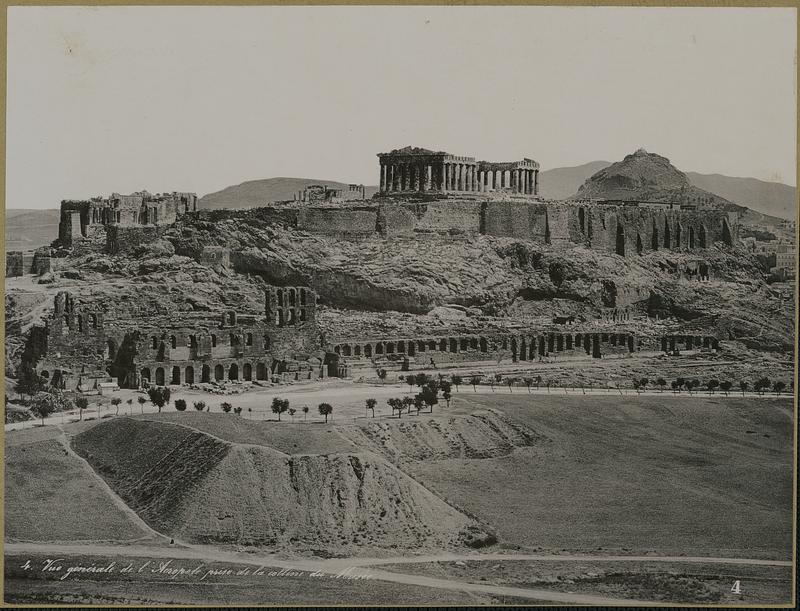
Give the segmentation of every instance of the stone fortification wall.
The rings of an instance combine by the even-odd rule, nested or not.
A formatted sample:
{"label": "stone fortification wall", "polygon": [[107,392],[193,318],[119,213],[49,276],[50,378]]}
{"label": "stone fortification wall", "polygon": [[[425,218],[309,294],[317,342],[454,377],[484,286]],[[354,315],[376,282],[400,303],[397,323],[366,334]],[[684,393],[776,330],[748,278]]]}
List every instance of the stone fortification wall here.
{"label": "stone fortification wall", "polygon": [[478,233],[481,229],[482,205],[480,201],[457,201],[450,201],[412,204],[405,204],[405,208],[413,213],[417,219],[416,229],[424,231],[463,233]]}
{"label": "stone fortification wall", "polygon": [[150,244],[160,239],[164,231],[164,226],[141,226],[135,227],[110,225],[106,228],[105,235],[106,239],[105,246],[107,251],[111,253],[125,253],[130,252],[143,245]]}
{"label": "stone fortification wall", "polygon": [[316,233],[350,236],[369,236],[376,232],[378,214],[375,207],[361,209],[357,208],[306,208],[299,210],[297,226],[300,230]]}
{"label": "stone fortification wall", "polygon": [[386,204],[378,206],[377,221],[377,231],[384,237],[400,235],[409,235],[413,234],[417,224],[417,218],[414,213],[412,206],[406,206],[391,204]]}

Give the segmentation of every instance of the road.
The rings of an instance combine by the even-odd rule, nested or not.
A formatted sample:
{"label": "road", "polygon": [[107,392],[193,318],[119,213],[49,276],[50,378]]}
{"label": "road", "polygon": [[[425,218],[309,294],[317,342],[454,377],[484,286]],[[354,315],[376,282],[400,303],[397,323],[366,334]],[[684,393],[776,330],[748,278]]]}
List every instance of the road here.
{"label": "road", "polygon": [[[303,405],[310,406],[309,423],[323,420],[316,412],[316,406],[323,401],[334,405],[333,422],[341,423],[365,415],[364,403],[367,398],[378,399],[376,414],[389,415],[390,410],[384,401],[388,398],[415,394],[419,390],[404,384],[364,384],[335,380],[326,380],[321,382],[280,387],[260,388],[256,387],[241,394],[229,395],[217,395],[186,388],[174,388],[172,398],[184,398],[191,410],[193,401],[204,401],[212,412],[221,412],[220,404],[226,401],[243,408],[242,418],[264,420],[275,418],[269,409],[273,397],[289,398],[292,406],[298,408]],[[619,396],[672,397],[690,400],[700,397],[711,398],[721,401],[742,397],[742,392],[732,392],[727,396],[721,391],[711,393],[704,391],[689,393],[685,391],[678,393],[649,389],[638,393],[632,389],[600,388],[587,389],[575,388],[530,388],[530,394],[525,386],[515,386],[511,392],[506,385],[498,383],[493,389],[487,385],[478,385],[475,389],[464,383],[457,392],[454,388],[453,397],[473,394],[502,396],[507,394],[539,397],[558,396]],[[117,411],[109,403],[112,396],[121,398],[124,402],[119,407],[119,415],[134,415],[158,412],[157,408],[149,402],[141,406],[135,400],[144,395],[140,392],[124,389],[102,398],[104,406],[91,405],[83,414],[84,419],[98,418]],[[45,420],[45,425],[59,425],[78,418],[77,412],[55,414]],[[42,425],[40,419],[4,425],[6,431],[18,430]],[[748,399],[776,399],[775,393],[760,394],[749,392],[744,395]],[[174,411],[174,404],[170,403],[163,411]],[[131,397],[135,402],[129,407],[126,402]],[[782,394],[780,398],[791,398],[790,394]],[[290,423],[290,418],[284,415],[283,419]],[[302,420],[298,414],[297,421]]]}
{"label": "road", "polygon": [[505,596],[572,604],[633,606],[652,605],[653,601],[643,601],[536,589],[472,583],[455,580],[392,572],[369,568],[373,565],[427,562],[472,561],[506,561],[510,560],[576,562],[630,561],[635,562],[710,563],[771,566],[792,566],[791,562],[757,559],[668,556],[611,556],[565,555],[482,554],[466,555],[448,554],[421,556],[402,556],[386,558],[342,558],[322,560],[302,559],[289,560],[270,555],[261,555],[223,551],[209,546],[183,544],[169,547],[153,547],[142,545],[129,545],[121,546],[88,544],[5,543],[5,553],[15,555],[32,554],[63,557],[73,555],[112,557],[112,556],[193,560],[203,562],[223,562],[322,573],[333,576],[350,567],[362,567],[362,573],[351,572],[350,575],[367,575],[372,579],[396,583],[501,596]]}

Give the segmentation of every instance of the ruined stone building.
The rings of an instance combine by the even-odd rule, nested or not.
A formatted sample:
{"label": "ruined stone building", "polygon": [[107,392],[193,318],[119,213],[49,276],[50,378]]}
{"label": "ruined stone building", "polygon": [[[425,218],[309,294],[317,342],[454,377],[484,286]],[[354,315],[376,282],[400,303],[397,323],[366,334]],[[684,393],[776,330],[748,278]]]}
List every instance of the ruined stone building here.
{"label": "ruined stone building", "polygon": [[514,162],[497,162],[477,161],[472,157],[452,155],[442,151],[438,152],[411,146],[378,155],[380,162],[380,193],[436,192],[484,192],[507,191],[512,193],[538,195],[538,182],[539,164],[529,158]]}
{"label": "ruined stone building", "polygon": [[83,200],[65,200],[61,202],[58,245],[65,247],[73,247],[75,242],[83,239],[104,242],[107,228],[111,226],[124,227],[161,226],[173,223],[183,215],[197,210],[197,197],[195,193],[177,192],[158,194],[150,194],[146,190],[128,195],[113,194],[107,198],[99,197]]}
{"label": "ruined stone building", "polygon": [[214,315],[182,315],[177,319],[110,320],[101,310],[82,306],[66,291],[56,296],[53,312],[43,327],[34,328],[30,336],[23,360],[34,365],[42,377],[58,388],[76,391],[91,391],[106,378],[116,378],[120,386],[134,388],[151,384],[192,384],[216,381],[243,381],[315,379],[327,373],[323,368],[324,354],[316,321],[316,294],[306,287],[272,287],[265,292],[265,316],[237,315],[234,311]]}

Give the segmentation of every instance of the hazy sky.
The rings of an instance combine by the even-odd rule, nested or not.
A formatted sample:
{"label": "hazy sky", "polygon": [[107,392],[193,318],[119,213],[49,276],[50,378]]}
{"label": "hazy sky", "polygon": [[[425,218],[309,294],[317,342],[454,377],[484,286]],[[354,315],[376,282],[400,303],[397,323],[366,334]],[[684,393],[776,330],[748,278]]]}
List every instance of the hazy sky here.
{"label": "hazy sky", "polygon": [[495,161],[535,158],[544,169],[601,159],[615,161],[640,147],[667,156],[682,170],[762,178],[795,184],[795,9],[684,9],[496,7],[208,7],[10,8],[8,14],[7,207],[57,208],[60,199],[138,190],[189,190],[203,194],[251,179],[288,176],[377,184],[379,174],[376,154],[410,144]]}

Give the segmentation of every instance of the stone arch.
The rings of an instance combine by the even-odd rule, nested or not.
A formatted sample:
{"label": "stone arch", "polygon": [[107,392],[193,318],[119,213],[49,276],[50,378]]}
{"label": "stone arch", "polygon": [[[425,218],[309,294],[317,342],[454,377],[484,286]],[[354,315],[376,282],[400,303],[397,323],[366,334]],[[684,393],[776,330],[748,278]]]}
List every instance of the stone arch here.
{"label": "stone arch", "polygon": [[263,339],[264,349],[265,351],[270,349],[271,343],[270,337],[268,335],[264,335]]}
{"label": "stone arch", "polygon": [[157,336],[152,336],[152,339],[151,346],[153,350],[157,350],[158,348],[159,340]]}
{"label": "stone arch", "polygon": [[170,338],[170,344],[172,349],[178,348],[177,347],[177,339],[175,335],[171,335]]}
{"label": "stone arch", "polygon": [[361,350],[362,352],[361,345],[356,345],[354,346],[353,350],[353,354],[356,358],[361,356]]}
{"label": "stone arch", "polygon": [[211,380],[211,372],[210,365],[204,363],[201,370],[201,382],[205,383],[209,383]]}
{"label": "stone arch", "polygon": [[526,338],[522,338],[520,342],[519,359],[522,360],[527,360],[527,343],[525,339]]}
{"label": "stone arch", "polygon": [[688,235],[689,237],[689,249],[691,249],[695,248],[695,236],[694,227],[690,226]]}
{"label": "stone arch", "polygon": [[342,354],[341,353],[341,346],[339,345],[335,345],[334,348],[334,353],[338,355]]}
{"label": "stone arch", "polygon": [[415,343],[409,339],[407,348],[407,352],[409,356],[413,356],[416,354],[416,350]]}
{"label": "stone arch", "polygon": [[111,338],[107,340],[106,345],[107,352],[106,357],[107,359],[112,361],[116,359],[117,351],[117,346],[115,341]]}
{"label": "stone arch", "polygon": [[367,357],[372,357],[372,353],[373,349],[371,344],[366,344],[364,347],[364,356]]}
{"label": "stone arch", "polygon": [[406,351],[405,342],[400,340],[397,344],[397,352],[400,353],[405,353]]}
{"label": "stone arch", "polygon": [[190,366],[185,367],[184,380],[186,384],[193,384],[195,380],[194,379],[194,367]]}
{"label": "stone arch", "polygon": [[342,355],[346,357],[347,357],[351,356],[352,350],[351,351],[351,346],[348,344],[346,344],[342,346]]}
{"label": "stone arch", "polygon": [[248,347],[253,345],[253,334],[251,333],[247,333],[245,337],[245,343]]}
{"label": "stone arch", "polygon": [[385,347],[383,343],[379,342],[378,342],[375,347],[375,351],[376,355],[380,355],[384,354],[385,350]]}
{"label": "stone arch", "polygon": [[451,353],[456,353],[458,350],[457,340],[453,338],[451,338],[449,342],[449,348]]}
{"label": "stone arch", "polygon": [[289,305],[293,307],[296,305],[296,292],[294,288],[290,288],[292,289],[289,289]]}
{"label": "stone arch", "polygon": [[616,248],[615,253],[621,256],[625,256],[625,235],[624,230],[622,224],[618,222],[617,226],[616,235]]}
{"label": "stone arch", "polygon": [[217,364],[214,369],[214,376],[215,380],[219,381],[224,379],[224,369],[223,365],[219,364]]}
{"label": "stone arch", "polygon": [[256,380],[266,380],[266,365],[262,362],[258,362],[256,366]]}
{"label": "stone arch", "polygon": [[446,339],[442,339],[439,343],[439,351],[442,352],[446,352],[447,350],[447,341]]}
{"label": "stone arch", "polygon": [[488,346],[486,338],[482,337],[480,339],[480,351],[483,352],[487,352],[488,350]]}
{"label": "stone arch", "polygon": [[585,233],[586,226],[585,219],[585,213],[584,208],[580,207],[578,211],[578,215],[579,227],[581,233]]}
{"label": "stone arch", "polygon": [[707,248],[707,233],[704,224],[701,223],[699,227],[698,236],[698,244],[699,248]]}
{"label": "stone arch", "polygon": [[303,306],[307,305],[307,291],[305,288],[301,288],[300,291],[300,305]]}
{"label": "stone arch", "polygon": [[142,381],[147,380],[148,382],[152,379],[151,376],[151,372],[149,368],[146,367],[141,369],[140,374],[140,380]]}
{"label": "stone arch", "polygon": [[727,245],[732,246],[733,242],[732,236],[729,225],[726,219],[722,219],[722,242]]}
{"label": "stone arch", "polygon": [[215,334],[211,334],[211,343],[212,347],[216,347],[217,345],[217,337]]}
{"label": "stone arch", "polygon": [[249,363],[244,363],[243,366],[243,379],[246,381],[252,381],[252,365]]}
{"label": "stone arch", "polygon": [[177,366],[173,366],[172,371],[171,384],[176,385],[181,384],[181,369]]}
{"label": "stone arch", "polygon": [[228,377],[229,380],[239,380],[239,371],[237,363],[233,363],[229,366]]}
{"label": "stone arch", "polygon": [[512,338],[510,347],[512,355],[512,359],[515,363],[518,359],[518,343],[516,338]]}
{"label": "stone arch", "polygon": [[165,383],[165,373],[163,367],[158,367],[155,371],[155,384],[158,386],[163,386]]}

